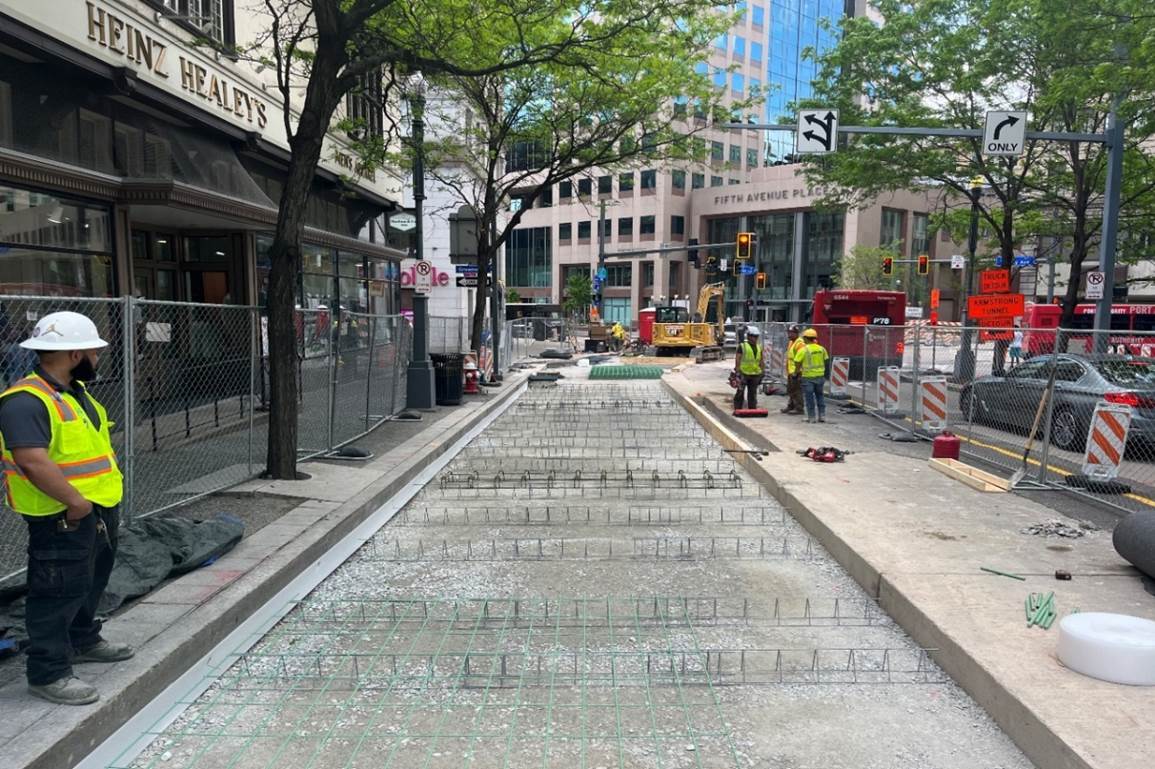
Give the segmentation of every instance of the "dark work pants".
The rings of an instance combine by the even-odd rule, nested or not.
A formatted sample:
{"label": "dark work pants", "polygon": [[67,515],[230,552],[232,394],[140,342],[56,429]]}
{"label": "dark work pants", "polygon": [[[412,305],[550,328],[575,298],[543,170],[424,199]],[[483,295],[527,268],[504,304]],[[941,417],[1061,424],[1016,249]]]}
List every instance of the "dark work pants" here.
{"label": "dark work pants", "polygon": [[802,389],[802,380],[800,374],[796,373],[794,374],[788,374],[787,383],[788,404],[786,409],[799,413],[803,413],[804,407]]}
{"label": "dark work pants", "polygon": [[[118,526],[118,509],[94,506],[92,514],[77,522],[74,529],[64,532],[58,530],[58,523],[64,514],[41,517],[23,516],[28,526],[28,554],[26,624],[29,640],[27,651],[27,678],[30,685],[46,685],[72,674],[71,659],[75,652],[87,650],[101,641],[101,622],[95,618],[97,605],[107,585],[115,557]],[[107,532],[97,531],[101,521]]]}
{"label": "dark work pants", "polygon": [[757,408],[757,398],[758,388],[762,379],[762,374],[752,375],[739,374],[739,385],[735,394],[733,403],[735,410],[742,409],[744,399],[746,404],[745,408],[752,409]]}

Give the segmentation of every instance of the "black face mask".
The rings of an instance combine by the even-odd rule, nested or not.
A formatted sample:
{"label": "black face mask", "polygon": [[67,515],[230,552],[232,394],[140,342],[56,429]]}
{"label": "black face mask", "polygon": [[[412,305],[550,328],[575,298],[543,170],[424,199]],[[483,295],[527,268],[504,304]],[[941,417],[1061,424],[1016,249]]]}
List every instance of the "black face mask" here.
{"label": "black face mask", "polygon": [[70,370],[70,374],[74,380],[78,380],[85,383],[95,380],[97,375],[96,368],[89,358],[85,357]]}

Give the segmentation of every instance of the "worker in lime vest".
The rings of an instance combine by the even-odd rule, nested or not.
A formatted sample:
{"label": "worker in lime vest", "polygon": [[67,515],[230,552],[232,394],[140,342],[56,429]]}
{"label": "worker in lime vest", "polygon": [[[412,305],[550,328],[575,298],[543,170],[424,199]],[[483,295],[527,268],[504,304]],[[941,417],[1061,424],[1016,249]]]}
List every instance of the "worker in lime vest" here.
{"label": "worker in lime vest", "polygon": [[800,370],[794,360],[796,354],[805,344],[800,335],[800,329],[798,325],[794,324],[788,328],[788,343],[785,357],[788,403],[786,407],[780,410],[784,414],[803,414],[804,410]]}
{"label": "worker in lime vest", "polygon": [[823,390],[829,357],[828,351],[817,341],[818,334],[814,328],[807,328],[802,335],[804,345],[795,353],[794,361],[800,373],[803,393],[805,397],[805,406],[808,423],[814,423],[816,416],[818,422],[825,422],[825,407]]}
{"label": "worker in lime vest", "polygon": [[734,410],[742,409],[744,401],[748,409],[757,409],[757,392],[763,376],[763,349],[760,343],[760,331],[756,325],[747,325],[745,331],[745,339],[739,344],[734,365],[738,372],[738,387],[734,399]]}
{"label": "worker in lime vest", "polygon": [[0,395],[0,438],[8,505],[22,516],[28,527],[28,551],[26,619],[28,638],[27,676],[30,692],[54,704],[86,705],[100,698],[95,687],[73,676],[73,664],[80,662],[112,663],[132,657],[132,647],[104,640],[96,610],[112,569],[117,544],[118,506],[122,499],[123,481],[110,440],[110,424],[106,410],[88,393],[84,383],[95,378],[100,351],[107,346],[91,319],[76,312],[55,312],[42,317],[21,347],[37,352],[38,365]]}

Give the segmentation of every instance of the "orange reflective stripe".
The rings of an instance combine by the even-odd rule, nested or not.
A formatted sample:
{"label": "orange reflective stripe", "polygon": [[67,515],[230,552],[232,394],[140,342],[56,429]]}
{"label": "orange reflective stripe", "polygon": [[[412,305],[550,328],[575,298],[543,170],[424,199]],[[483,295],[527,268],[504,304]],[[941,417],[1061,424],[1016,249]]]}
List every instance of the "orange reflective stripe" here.
{"label": "orange reflective stripe", "polygon": [[10,389],[25,387],[35,389],[48,396],[56,406],[59,415],[62,421],[72,421],[78,418],[72,408],[54,388],[41,378],[33,376],[18,381]]}

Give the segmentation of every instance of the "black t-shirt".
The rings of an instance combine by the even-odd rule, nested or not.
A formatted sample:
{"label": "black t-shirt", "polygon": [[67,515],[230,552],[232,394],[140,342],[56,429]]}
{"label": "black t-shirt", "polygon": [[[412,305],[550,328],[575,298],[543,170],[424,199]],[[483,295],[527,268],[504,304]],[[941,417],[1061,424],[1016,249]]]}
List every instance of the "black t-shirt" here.
{"label": "black t-shirt", "polygon": [[[51,423],[49,414],[42,400],[31,393],[17,392],[0,400],[0,433],[3,437],[5,447],[10,450],[16,448],[48,448],[51,441]],[[56,382],[38,367],[34,371],[59,392],[68,392],[81,403],[88,418],[95,428],[100,429],[101,422],[94,406],[82,387],[74,380],[66,387]]]}

